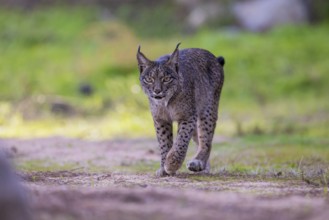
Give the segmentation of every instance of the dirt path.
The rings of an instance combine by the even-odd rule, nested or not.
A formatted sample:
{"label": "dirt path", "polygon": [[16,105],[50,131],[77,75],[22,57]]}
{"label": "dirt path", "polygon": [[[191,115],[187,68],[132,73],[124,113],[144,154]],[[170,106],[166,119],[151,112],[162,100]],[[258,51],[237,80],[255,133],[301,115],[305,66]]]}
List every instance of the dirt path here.
{"label": "dirt path", "polygon": [[[149,163],[151,167],[158,161],[157,153],[153,150],[156,143],[152,140],[141,139],[137,140],[88,141],[58,137],[40,139],[26,140],[9,139],[2,140],[0,144],[13,156],[18,164],[27,164],[33,161],[41,161],[43,166],[54,166],[54,161],[59,164],[73,163],[77,168],[57,171],[31,171],[20,173],[29,192],[32,208],[35,214],[35,219],[80,219],[84,220],[95,219],[99,220],[112,219],[237,219],[241,220],[262,219],[270,220],[279,219],[309,219],[324,220],[329,218],[329,199],[324,195],[323,188],[309,185],[299,180],[267,180],[236,178],[225,176],[220,177],[216,174],[208,175],[197,175],[184,172],[173,177],[157,178],[150,172],[129,172],[117,171],[117,167],[135,167],[142,163],[147,167]],[[92,167],[106,167],[108,168],[94,171],[90,171]],[[219,137],[216,141],[223,141]]]}

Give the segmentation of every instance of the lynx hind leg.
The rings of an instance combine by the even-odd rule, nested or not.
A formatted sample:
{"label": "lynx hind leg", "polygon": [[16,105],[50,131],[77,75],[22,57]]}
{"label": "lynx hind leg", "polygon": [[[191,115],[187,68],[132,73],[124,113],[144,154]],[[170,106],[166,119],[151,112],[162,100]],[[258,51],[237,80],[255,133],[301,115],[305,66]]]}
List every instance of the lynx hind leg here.
{"label": "lynx hind leg", "polygon": [[[196,128],[193,134],[192,138],[195,143],[197,147],[198,150],[199,146],[198,131],[198,129]],[[206,164],[206,168],[202,171],[205,173],[209,173],[210,171],[210,165],[209,158]],[[187,168],[194,166],[196,165],[192,164],[191,165],[192,160],[187,163]],[[198,161],[192,161],[197,164],[200,162]]]}
{"label": "lynx hind leg", "polygon": [[[190,171],[197,172],[203,171],[205,172],[209,172],[210,170],[210,166],[209,159],[212,143],[213,135],[215,130],[217,117],[217,111],[213,111],[207,110],[205,114],[198,119],[198,140],[199,144],[198,145],[198,149],[196,155],[187,163],[187,167]],[[216,113],[211,113],[214,112]]]}
{"label": "lynx hind leg", "polygon": [[190,171],[203,173],[205,174],[209,174],[210,172],[210,162],[209,158],[205,164],[203,161],[196,159],[192,159],[187,163],[187,167]]}
{"label": "lynx hind leg", "polygon": [[195,128],[192,138],[195,143],[197,146],[198,148],[199,143],[198,136],[198,132],[197,128]]}

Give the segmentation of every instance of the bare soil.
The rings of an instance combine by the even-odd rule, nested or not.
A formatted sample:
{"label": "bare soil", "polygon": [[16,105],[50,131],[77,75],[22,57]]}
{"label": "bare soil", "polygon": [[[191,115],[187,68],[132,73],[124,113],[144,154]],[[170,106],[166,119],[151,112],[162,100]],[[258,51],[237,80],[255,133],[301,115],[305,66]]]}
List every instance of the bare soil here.
{"label": "bare soil", "polygon": [[[30,171],[20,172],[24,184],[27,189],[30,200],[30,204],[36,220],[61,219],[97,220],[114,219],[228,219],[247,220],[264,219],[268,220],[281,219],[304,219],[327,220],[329,215],[329,200],[322,187],[310,185],[300,180],[281,180],[242,178],[223,176],[216,174],[205,175],[182,172],[172,177],[156,178],[153,172],[137,171],[123,172],[119,167],[134,167],[141,163],[152,168],[159,159],[155,149],[156,141],[144,139],[125,140],[91,141],[58,137],[28,140],[12,139],[1,140],[0,144],[14,157],[17,164],[23,164],[30,161],[43,161],[45,167],[50,160],[49,166],[53,165],[54,160],[59,164],[73,163],[76,168],[56,171]],[[91,167],[103,167],[103,169],[92,171]],[[221,142],[222,138],[216,138],[215,142]]]}

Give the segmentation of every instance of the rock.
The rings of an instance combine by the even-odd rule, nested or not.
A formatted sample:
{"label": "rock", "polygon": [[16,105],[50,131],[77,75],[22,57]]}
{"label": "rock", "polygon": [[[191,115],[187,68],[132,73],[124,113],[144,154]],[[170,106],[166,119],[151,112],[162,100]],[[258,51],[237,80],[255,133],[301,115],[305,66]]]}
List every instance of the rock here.
{"label": "rock", "polygon": [[176,4],[181,7],[184,15],[185,19],[186,27],[191,30],[194,31],[196,30],[205,24],[210,22],[213,21],[219,21],[228,14],[225,12],[227,11],[223,4],[218,1],[214,0],[210,0],[206,1],[202,0],[176,0]]}
{"label": "rock", "polygon": [[23,187],[19,182],[17,177],[13,171],[6,157],[4,152],[0,150],[0,220],[31,220],[31,215],[30,210],[28,204],[26,193]]}
{"label": "rock", "polygon": [[49,105],[51,105],[50,108],[52,113],[60,115],[69,115],[73,113],[74,111],[72,106],[68,103],[64,101],[60,100],[55,100]]}
{"label": "rock", "polygon": [[276,26],[287,24],[296,24],[305,23],[308,21],[308,17],[307,10],[301,0],[251,0],[253,1],[248,1],[237,3],[233,6],[233,12],[236,18],[243,28],[248,30],[257,32],[264,31],[268,30]]}
{"label": "rock", "polygon": [[215,3],[206,3],[194,8],[190,13],[187,18],[188,25],[193,28],[195,29],[202,26],[203,25],[210,20],[214,19],[218,17],[220,13],[220,8],[219,4]]}
{"label": "rock", "polygon": [[91,84],[87,83],[84,83],[79,85],[79,90],[80,94],[84,95],[85,96],[89,96],[93,94],[94,90]]}

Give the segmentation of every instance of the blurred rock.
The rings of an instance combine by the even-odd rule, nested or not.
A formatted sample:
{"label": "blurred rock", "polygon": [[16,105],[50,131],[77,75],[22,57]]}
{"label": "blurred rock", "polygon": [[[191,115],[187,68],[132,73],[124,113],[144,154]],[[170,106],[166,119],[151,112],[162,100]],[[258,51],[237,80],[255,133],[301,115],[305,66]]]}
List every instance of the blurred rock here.
{"label": "blurred rock", "polygon": [[79,86],[79,90],[80,94],[87,96],[89,96],[93,94],[94,90],[92,86],[91,85],[87,83],[84,83]]}
{"label": "blurred rock", "polygon": [[51,103],[51,112],[60,115],[69,115],[73,114],[74,111],[72,106],[69,104],[61,100],[56,100]]}
{"label": "blurred rock", "polygon": [[[186,15],[186,26],[193,31],[212,21],[219,21],[224,17],[227,15],[226,8],[223,4],[218,1],[212,0],[203,1],[201,0],[176,0],[176,3],[181,7],[185,9],[183,10]],[[221,22],[216,22],[219,23]]]}
{"label": "blurred rock", "polygon": [[217,3],[204,3],[206,4],[202,4],[194,8],[190,13],[187,18],[187,22],[189,26],[195,29],[199,28],[200,27],[209,21],[210,20],[219,17],[220,11],[220,5]]}
{"label": "blurred rock", "polygon": [[253,0],[237,3],[233,7],[233,12],[235,16],[244,29],[257,32],[264,31],[268,30],[276,26],[287,24],[296,24],[305,23],[308,21],[308,17],[307,10],[302,1],[298,0]]}
{"label": "blurred rock", "polygon": [[26,193],[24,189],[19,182],[17,177],[14,173],[6,157],[4,152],[0,150],[0,220],[30,220],[31,216],[27,200]]}

